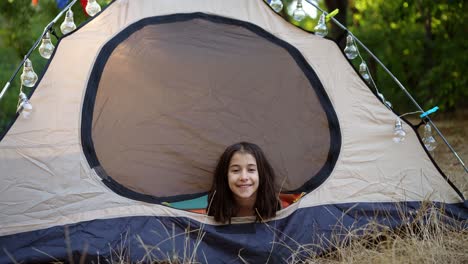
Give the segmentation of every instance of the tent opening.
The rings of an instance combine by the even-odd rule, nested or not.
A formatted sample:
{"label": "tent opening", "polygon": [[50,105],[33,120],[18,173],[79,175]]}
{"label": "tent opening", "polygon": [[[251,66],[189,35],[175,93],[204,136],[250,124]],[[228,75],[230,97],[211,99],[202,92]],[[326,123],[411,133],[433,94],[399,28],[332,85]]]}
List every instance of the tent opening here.
{"label": "tent opening", "polygon": [[251,23],[198,13],[147,18],[132,24],[109,41],[102,49],[89,79],[82,116],[82,133],[83,147],[89,163],[110,187],[119,194],[135,199],[152,202],[176,202],[203,196],[210,188],[214,166],[225,147],[238,141],[251,141],[262,147],[276,170],[278,183],[286,193],[308,192],[320,185],[330,173],[337,159],[341,142],[338,122],[331,104],[318,77],[296,48]]}

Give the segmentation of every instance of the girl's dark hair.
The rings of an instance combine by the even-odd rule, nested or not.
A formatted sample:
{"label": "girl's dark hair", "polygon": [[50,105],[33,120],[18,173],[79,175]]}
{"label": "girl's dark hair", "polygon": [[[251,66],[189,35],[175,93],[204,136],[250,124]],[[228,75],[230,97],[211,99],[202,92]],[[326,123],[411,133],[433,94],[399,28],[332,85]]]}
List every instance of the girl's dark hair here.
{"label": "girl's dark hair", "polygon": [[231,217],[235,216],[238,211],[238,209],[232,193],[229,187],[228,180],[228,172],[231,159],[236,152],[251,154],[256,160],[259,177],[259,185],[254,209],[257,214],[256,222],[266,219],[276,216],[276,211],[280,208],[278,197],[275,187],[275,175],[274,171],[260,147],[255,144],[246,142],[240,142],[228,147],[220,157],[215,170],[212,186],[208,196],[208,206],[207,211],[209,216],[214,216],[215,220],[219,222],[231,222]]}

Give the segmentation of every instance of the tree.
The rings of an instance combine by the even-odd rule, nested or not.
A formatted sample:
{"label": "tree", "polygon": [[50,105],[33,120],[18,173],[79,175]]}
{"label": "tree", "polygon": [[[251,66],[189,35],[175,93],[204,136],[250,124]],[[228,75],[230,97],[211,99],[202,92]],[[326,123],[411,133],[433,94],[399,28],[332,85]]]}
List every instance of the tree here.
{"label": "tree", "polygon": [[[467,103],[463,100],[468,96],[467,83],[468,77],[463,74],[466,70],[467,53],[465,51],[468,45],[464,39],[467,29],[464,22],[468,19],[467,6],[463,1],[445,1],[419,0],[415,1],[397,0],[393,1],[375,0],[361,0],[351,3],[351,19],[350,28],[387,66],[408,89],[425,109],[437,105],[446,110],[453,110],[458,107],[466,107]],[[373,73],[386,97],[390,97],[394,103],[402,105],[405,112],[409,109],[409,102],[387,74],[378,68]]]}
{"label": "tree", "polygon": [[[325,5],[326,3],[327,8],[330,12],[336,9],[340,10],[339,11],[339,12],[335,17],[340,23],[346,26],[347,24],[348,2],[348,0],[325,0]],[[331,24],[330,36],[334,37],[338,37],[341,33],[342,29],[337,26],[336,24],[332,23]]]}
{"label": "tree", "polygon": [[[58,15],[60,11],[57,6],[56,0],[43,0],[39,1],[37,6],[31,6],[31,0],[2,0],[0,3],[0,65],[0,90],[7,83],[24,57],[31,48],[35,42],[40,36],[46,26]],[[20,85],[19,77],[21,73],[21,70],[12,82],[8,91],[0,102],[0,136],[3,131],[13,119],[15,115]],[[30,58],[34,65],[34,69],[38,75],[41,75],[46,64],[47,60],[39,56],[36,50],[31,53]],[[72,7],[75,23],[78,25],[87,19],[80,4],[76,4]],[[60,25],[63,18],[53,27],[60,37]],[[98,0],[102,7],[108,4],[111,0]],[[23,89],[26,94],[31,94],[31,89]],[[52,36],[52,41],[56,44],[57,40]]]}

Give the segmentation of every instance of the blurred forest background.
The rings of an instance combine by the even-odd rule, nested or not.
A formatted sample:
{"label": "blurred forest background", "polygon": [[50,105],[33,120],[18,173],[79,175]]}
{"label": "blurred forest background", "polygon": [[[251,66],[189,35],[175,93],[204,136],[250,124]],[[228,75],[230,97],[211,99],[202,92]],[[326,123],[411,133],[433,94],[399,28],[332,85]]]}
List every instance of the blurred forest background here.
{"label": "blurred forest background", "polygon": [[[449,113],[461,108],[466,109],[468,105],[467,70],[468,43],[465,39],[468,29],[466,23],[468,15],[467,4],[462,0],[338,0],[314,0],[322,8],[330,12],[339,7],[339,13],[335,18],[345,25],[381,60],[409,91],[423,108],[427,109],[437,105],[441,108],[441,112]],[[50,0],[1,0],[0,8],[0,89],[6,84],[24,57],[47,25],[60,11],[58,7],[70,1]],[[395,111],[403,113],[417,110],[387,73],[360,48],[361,53],[368,65],[381,93],[393,104]],[[21,69],[5,96],[0,102],[0,136],[14,118],[18,99]],[[296,6],[296,0],[283,0],[284,8],[280,13],[284,18],[308,31],[312,31],[321,13],[304,0],[304,8],[308,13],[308,17],[299,23],[292,20],[291,16]],[[48,60],[41,58],[36,49],[30,57],[37,75],[41,76]],[[80,3],[86,1],[80,0],[73,7],[77,26],[88,19]],[[329,37],[343,40],[347,34],[329,22]],[[62,16],[54,27],[56,34],[61,35],[59,27],[63,20]],[[112,0],[97,0],[103,8]],[[353,63],[356,67],[362,62],[356,58]],[[24,88],[25,93],[30,94],[33,88]],[[54,46],[58,41],[52,36]]]}

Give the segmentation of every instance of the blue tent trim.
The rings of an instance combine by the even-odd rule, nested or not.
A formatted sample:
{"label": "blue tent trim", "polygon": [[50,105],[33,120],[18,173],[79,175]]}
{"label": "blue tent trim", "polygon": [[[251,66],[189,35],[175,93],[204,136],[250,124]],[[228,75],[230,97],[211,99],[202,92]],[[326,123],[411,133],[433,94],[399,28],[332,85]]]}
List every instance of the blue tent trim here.
{"label": "blue tent trim", "polygon": [[[282,263],[294,253],[289,249],[300,250],[303,245],[321,245],[312,249],[319,254],[331,249],[328,241],[332,238],[342,239],[349,229],[361,227],[373,220],[392,228],[400,226],[403,222],[401,215],[410,216],[421,207],[421,202],[406,202],[404,203],[358,203],[326,205],[299,209],[287,218],[263,223],[236,224],[219,226],[205,225],[191,219],[180,217],[141,216],[94,220],[68,225],[0,237],[0,263],[7,263],[11,261],[5,252],[11,254],[17,262],[36,263],[55,261],[49,255],[59,260],[68,261],[73,257],[77,262],[83,254],[87,263],[98,258],[105,259],[116,258],[116,254],[121,250],[129,261],[134,262],[143,259],[146,253],[138,237],[148,246],[157,246],[159,249],[153,248],[152,255],[162,260],[175,255],[182,256],[192,256],[198,237],[203,234],[200,244],[194,254],[197,261],[204,263],[241,263],[239,256],[250,263]],[[468,219],[468,202],[453,204],[434,204],[443,209],[449,220],[463,221]],[[67,249],[66,237],[71,248]],[[72,252],[71,257],[66,252]],[[151,259],[145,259],[148,263]]]}

